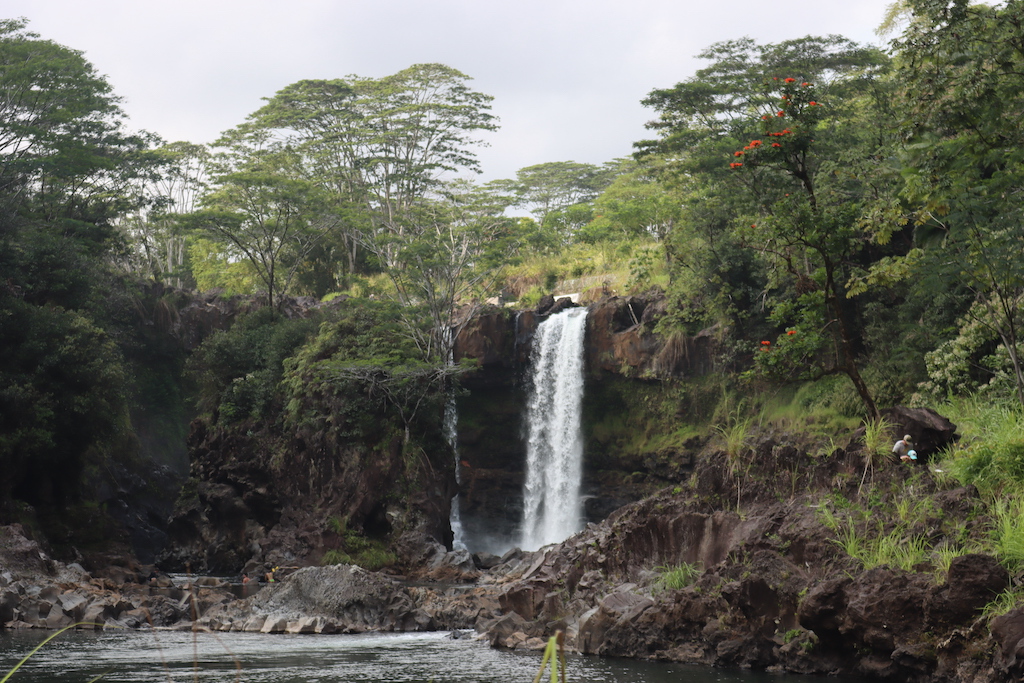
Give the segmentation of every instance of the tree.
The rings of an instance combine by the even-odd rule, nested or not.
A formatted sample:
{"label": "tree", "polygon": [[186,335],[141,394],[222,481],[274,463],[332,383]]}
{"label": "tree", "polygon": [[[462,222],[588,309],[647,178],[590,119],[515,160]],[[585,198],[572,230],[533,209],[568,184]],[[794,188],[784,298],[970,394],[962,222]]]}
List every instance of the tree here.
{"label": "tree", "polygon": [[109,86],[79,52],[39,38],[37,34],[25,31],[24,20],[0,20],[0,91],[5,95],[0,102],[0,203],[8,226],[15,213],[24,216],[27,210],[50,221],[62,217],[91,223],[94,239],[109,238],[109,218],[139,199],[126,193],[134,179],[152,171],[154,158],[146,150],[153,136],[126,134],[121,127],[122,113]]}
{"label": "tree", "polygon": [[631,238],[646,236],[661,241],[668,235],[680,215],[680,197],[657,180],[651,169],[634,165],[633,169],[617,176],[605,190],[595,199],[593,208],[594,218],[581,232],[578,237],[585,241],[594,241],[615,236]]}
{"label": "tree", "polygon": [[[437,190],[448,173],[479,170],[474,149],[479,131],[496,130],[496,119],[489,113],[491,97],[468,88],[469,76],[441,64],[416,64],[396,74],[379,79],[351,76],[341,79],[300,81],[281,90],[247,121],[244,128],[263,130],[279,137],[302,157],[307,180],[318,185],[330,196],[339,215],[345,216],[345,240],[350,272],[356,266],[355,246],[383,233],[401,235],[407,223],[406,217],[419,200]],[[379,253],[383,267],[398,266],[395,255],[385,249]]]}
{"label": "tree", "polygon": [[533,206],[532,212],[538,221],[543,223],[550,212],[592,200],[599,194],[601,169],[595,165],[569,161],[544,163],[523,168],[517,171],[513,187],[517,196],[519,206]]}
{"label": "tree", "polygon": [[266,290],[267,306],[279,306],[304,258],[334,225],[335,217],[326,209],[321,190],[314,184],[298,176],[299,156],[289,149],[267,141],[264,134],[258,132],[250,135],[228,135],[218,143],[227,148],[212,191],[201,199],[203,210],[191,215],[191,223],[227,247],[227,255],[246,259]]}
{"label": "tree", "polygon": [[759,46],[749,39],[716,44],[701,55],[718,61],[669,91],[654,91],[644,103],[659,109],[660,118],[649,126],[661,132],[661,139],[639,143],[641,158],[657,157],[666,164],[659,176],[699,194],[705,207],[685,211],[682,218],[708,220],[701,241],[704,247],[721,243],[755,251],[767,277],[760,299],[769,303],[774,324],[786,331],[772,354],[757,353],[758,367],[794,378],[810,378],[835,371],[847,374],[869,413],[876,416],[878,410],[857,365],[860,335],[846,289],[847,280],[870,258],[866,252],[872,243],[886,243],[898,226],[887,218],[875,220],[875,202],[886,202],[883,179],[871,169],[888,140],[872,138],[876,114],[874,82],[885,61],[881,54],[834,36]]}
{"label": "tree", "polygon": [[129,236],[133,250],[129,257],[131,270],[180,289],[195,283],[189,269],[187,235],[182,218],[198,209],[200,198],[207,188],[210,153],[206,146],[183,142],[176,142],[161,146],[155,152],[161,160],[161,172],[154,177],[141,179],[139,193],[147,199],[137,210],[121,219],[118,224]]}
{"label": "tree", "polygon": [[965,1],[909,0],[903,3],[911,13],[910,23],[896,45],[900,55],[898,75],[906,110],[903,157],[907,197],[919,204],[918,223],[921,230],[939,231],[942,237],[939,248],[926,249],[926,265],[973,292],[974,304],[967,316],[992,331],[1000,340],[1006,352],[1019,403],[1024,404],[1024,363],[1020,356],[1021,305],[1024,300],[1024,274],[1019,265],[1024,238],[1024,215],[1020,206],[1024,195],[1024,137],[1019,118],[1024,96],[1024,3],[1012,0],[999,6],[973,5]]}
{"label": "tree", "polygon": [[[394,285],[407,329],[427,361],[449,359],[457,335],[456,310],[460,303],[485,287],[505,261],[505,257],[518,246],[516,221],[503,215],[506,204],[464,180],[450,183],[442,199],[423,202],[408,214],[408,221],[401,231],[366,241],[365,247],[382,258],[390,255],[396,258],[397,265],[385,271]],[[430,326],[424,327],[419,321],[419,309],[426,312]]]}
{"label": "tree", "polygon": [[153,136],[129,134],[122,129],[123,115],[109,85],[78,52],[27,32],[24,20],[0,20],[0,357],[4,358],[0,372],[0,500],[6,509],[15,498],[39,505],[64,505],[77,499],[87,458],[106,465],[114,452],[125,446],[119,440],[128,419],[127,385],[122,353],[105,327],[116,314],[110,301],[123,294],[109,266],[120,247],[115,221],[144,201],[137,193],[140,179],[151,177],[160,166],[147,148]]}

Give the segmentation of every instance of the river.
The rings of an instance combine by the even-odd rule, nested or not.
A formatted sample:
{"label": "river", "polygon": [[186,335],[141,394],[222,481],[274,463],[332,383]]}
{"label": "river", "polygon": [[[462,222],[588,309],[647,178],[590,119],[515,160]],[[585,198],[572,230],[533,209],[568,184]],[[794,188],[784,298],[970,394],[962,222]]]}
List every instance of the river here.
{"label": "river", "polygon": [[[332,635],[279,635],[248,633],[193,633],[177,631],[107,631],[95,632],[65,632],[45,646],[12,676],[10,683],[85,683],[102,674],[105,682],[152,683],[160,681],[214,683],[246,682],[287,683],[423,682],[448,683],[532,683],[542,658],[539,652],[520,653],[493,650],[484,642],[469,637],[454,639],[447,633]],[[568,658],[567,681],[594,683],[838,683],[841,679],[718,670],[677,664],[572,656]],[[0,631],[0,678],[50,632],[42,631]],[[856,683],[856,679],[846,679],[844,683]]]}

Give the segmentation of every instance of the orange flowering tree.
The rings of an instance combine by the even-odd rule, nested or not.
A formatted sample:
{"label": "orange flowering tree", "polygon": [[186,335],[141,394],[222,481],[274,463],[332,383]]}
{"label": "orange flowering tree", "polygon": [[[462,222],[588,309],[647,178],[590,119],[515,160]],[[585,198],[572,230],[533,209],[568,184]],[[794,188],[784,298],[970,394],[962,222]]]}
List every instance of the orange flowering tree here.
{"label": "orange flowering tree", "polygon": [[716,44],[700,55],[714,63],[672,89],[654,91],[644,102],[659,111],[659,119],[648,124],[660,138],[638,143],[640,157],[657,155],[688,199],[667,246],[674,251],[678,274],[673,281],[680,317],[727,324],[738,338],[733,348],[751,350],[730,358],[738,365],[752,363],[757,373],[781,379],[804,380],[831,374],[847,374],[869,414],[877,414],[874,398],[859,366],[866,344],[857,301],[848,297],[850,282],[865,277],[873,262],[886,255],[887,243],[900,224],[894,218],[899,180],[896,169],[878,161],[891,156],[890,124],[883,121],[888,87],[881,78],[889,63],[883,54],[834,36],[760,45],[749,39]]}
{"label": "orange flowering tree", "polygon": [[758,218],[740,231],[747,244],[765,254],[780,295],[772,297],[770,318],[783,330],[774,344],[755,354],[755,370],[779,378],[805,379],[832,373],[847,374],[870,415],[878,415],[874,398],[859,369],[858,350],[861,340],[854,308],[847,300],[847,284],[852,274],[851,264],[865,262],[864,253],[881,234],[863,215],[868,201],[864,163],[865,147],[851,132],[843,112],[835,111],[827,98],[821,98],[813,82],[791,77],[773,77],[765,82],[766,102],[757,116],[757,135],[733,152],[727,163],[756,200]]}

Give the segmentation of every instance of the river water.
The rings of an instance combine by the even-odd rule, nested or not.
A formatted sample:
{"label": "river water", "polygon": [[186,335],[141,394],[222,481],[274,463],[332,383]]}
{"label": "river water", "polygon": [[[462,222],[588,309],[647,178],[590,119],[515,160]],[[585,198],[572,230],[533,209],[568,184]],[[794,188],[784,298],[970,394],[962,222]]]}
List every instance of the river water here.
{"label": "river water", "polygon": [[[104,631],[100,632],[65,632],[46,645],[12,676],[10,683],[87,683],[102,674],[105,682],[155,683],[161,681],[215,683],[243,682],[290,683],[422,682],[449,683],[532,683],[542,658],[540,652],[518,653],[494,650],[481,641],[467,637],[455,639],[447,633],[336,635],[280,635],[249,633],[196,634],[174,631]],[[608,683],[839,683],[839,679],[718,670],[684,665],[615,659],[569,656],[567,670],[568,682]],[[0,678],[50,632],[40,631],[0,631]],[[853,678],[842,683],[858,683]]]}

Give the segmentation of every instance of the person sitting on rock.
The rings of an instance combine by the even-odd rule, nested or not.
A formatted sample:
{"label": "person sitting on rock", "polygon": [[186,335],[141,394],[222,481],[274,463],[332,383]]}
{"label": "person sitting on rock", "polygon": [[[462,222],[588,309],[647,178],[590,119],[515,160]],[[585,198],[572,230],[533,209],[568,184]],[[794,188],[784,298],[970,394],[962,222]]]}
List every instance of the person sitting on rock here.
{"label": "person sitting on rock", "polygon": [[910,435],[905,435],[902,439],[897,441],[892,448],[892,452],[898,456],[902,462],[909,462],[911,459],[909,453],[912,447],[912,440]]}

